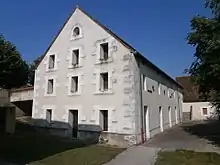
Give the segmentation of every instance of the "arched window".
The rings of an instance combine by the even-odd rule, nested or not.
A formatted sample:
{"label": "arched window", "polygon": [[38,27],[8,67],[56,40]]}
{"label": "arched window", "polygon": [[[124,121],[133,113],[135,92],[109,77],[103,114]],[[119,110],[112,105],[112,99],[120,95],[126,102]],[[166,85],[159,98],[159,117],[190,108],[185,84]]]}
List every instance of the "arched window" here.
{"label": "arched window", "polygon": [[75,27],[73,30],[73,35],[74,37],[80,35],[80,28],[79,27]]}

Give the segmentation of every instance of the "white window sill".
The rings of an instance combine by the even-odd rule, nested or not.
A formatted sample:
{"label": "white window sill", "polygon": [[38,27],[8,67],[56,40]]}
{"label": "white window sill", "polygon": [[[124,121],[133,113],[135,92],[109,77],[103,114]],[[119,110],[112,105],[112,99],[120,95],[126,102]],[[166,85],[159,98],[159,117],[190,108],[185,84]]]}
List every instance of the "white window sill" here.
{"label": "white window sill", "polygon": [[72,64],[68,66],[68,69],[76,69],[81,67],[83,66],[79,64],[75,66],[73,66]]}
{"label": "white window sill", "polygon": [[113,62],[113,59],[111,58],[109,58],[106,60],[101,61],[100,59],[97,60],[95,64],[98,65],[103,64],[107,64]]}
{"label": "white window sill", "polygon": [[97,95],[109,95],[114,94],[114,92],[109,90],[107,91],[98,91],[93,94]]}
{"label": "white window sill", "polygon": [[83,35],[82,34],[74,37],[71,37],[70,41],[71,39],[71,41],[76,40],[83,38]]}
{"label": "white window sill", "polygon": [[46,72],[54,72],[58,70],[55,68],[51,69],[47,69]]}
{"label": "white window sill", "polygon": [[82,95],[78,92],[70,92],[69,91],[68,96],[79,96]]}
{"label": "white window sill", "polygon": [[53,97],[57,95],[55,93],[49,94],[46,93],[44,96],[49,97]]}

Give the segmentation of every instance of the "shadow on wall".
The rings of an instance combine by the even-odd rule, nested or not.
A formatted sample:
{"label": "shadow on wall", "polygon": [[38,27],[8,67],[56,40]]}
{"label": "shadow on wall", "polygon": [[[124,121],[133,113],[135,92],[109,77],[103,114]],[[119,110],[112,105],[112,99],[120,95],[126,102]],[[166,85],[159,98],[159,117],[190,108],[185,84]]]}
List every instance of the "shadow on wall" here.
{"label": "shadow on wall", "polygon": [[22,101],[12,102],[12,104],[16,106],[16,116],[32,116],[32,106],[33,102],[32,100],[28,100],[26,101]]}
{"label": "shadow on wall", "polygon": [[196,121],[185,124],[182,127],[185,131],[193,135],[195,135],[201,138],[203,138],[209,141],[214,145],[220,147],[220,121],[218,120],[208,120],[204,121]]}
{"label": "shadow on wall", "polygon": [[220,119],[219,116],[220,118],[219,113],[218,111],[214,111],[210,116],[208,116],[206,120],[219,120]]}
{"label": "shadow on wall", "polygon": [[85,124],[78,124],[78,123],[73,121],[69,123],[57,121],[52,120],[54,121],[48,122],[47,120],[41,119],[32,119],[32,123],[35,127],[36,125],[35,129],[41,132],[48,133],[52,135],[55,135],[63,137],[67,137],[71,139],[75,138],[82,139],[90,139],[91,142],[91,140],[94,142],[98,142],[101,130],[101,128],[99,125]]}
{"label": "shadow on wall", "polygon": [[[26,164],[63,152],[67,150],[88,146],[94,144],[98,142],[99,132],[91,133],[94,136],[88,136],[83,140],[73,139],[51,135],[51,133],[62,135],[58,133],[65,132],[73,134],[72,130],[68,132],[66,128],[70,128],[74,130],[69,124],[55,121],[53,121],[54,128],[44,128],[36,127],[30,124],[18,122],[16,124],[16,130],[15,134],[11,135],[0,133],[0,144],[1,148],[0,153],[0,160],[8,161],[14,163],[22,164]],[[38,122],[46,124],[49,126],[50,124],[44,120],[31,121],[34,122]],[[55,126],[62,126],[62,129],[55,128]],[[96,126],[90,126],[86,125],[83,127],[98,127]],[[80,136],[81,132],[80,130],[77,135]]]}

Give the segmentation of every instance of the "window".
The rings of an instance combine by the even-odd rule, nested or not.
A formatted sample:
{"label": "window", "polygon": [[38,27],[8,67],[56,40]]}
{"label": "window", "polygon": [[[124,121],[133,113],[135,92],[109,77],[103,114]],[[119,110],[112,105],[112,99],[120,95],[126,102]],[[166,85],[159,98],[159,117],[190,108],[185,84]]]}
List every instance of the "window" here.
{"label": "window", "polygon": [[79,64],[79,49],[75,49],[77,50],[73,50],[72,53],[72,65],[75,66]]}
{"label": "window", "polygon": [[143,90],[146,91],[147,91],[147,79],[145,75],[143,75]]}
{"label": "window", "polygon": [[51,124],[52,119],[51,121],[52,112],[52,109],[47,109],[46,112],[46,120],[47,124]]}
{"label": "window", "polygon": [[49,79],[48,82],[47,94],[52,94],[53,92],[54,84],[54,80],[53,79]]}
{"label": "window", "polygon": [[80,32],[80,28],[79,27],[75,27],[73,30],[73,37],[79,36]]}
{"label": "window", "polygon": [[104,43],[100,45],[100,60],[102,61],[103,60],[107,60],[109,58],[108,49],[108,43]]}
{"label": "window", "polygon": [[50,55],[49,58],[49,64],[48,68],[50,69],[54,69],[55,63],[55,55]]}
{"label": "window", "polygon": [[192,112],[193,108],[191,104],[190,108],[190,112]]}
{"label": "window", "polygon": [[163,93],[164,91],[164,95],[166,95],[166,91],[164,89]]}
{"label": "window", "polygon": [[155,91],[154,84],[152,87],[152,91],[154,92]]}
{"label": "window", "polygon": [[100,125],[102,130],[104,131],[108,131],[108,110],[100,110]]}
{"label": "window", "polygon": [[208,115],[208,111],[207,108],[202,108],[202,111],[203,115]]}
{"label": "window", "polygon": [[160,96],[161,92],[161,85],[158,81],[158,93]]}
{"label": "window", "polygon": [[107,91],[108,89],[108,73],[101,73],[100,76],[100,91]]}
{"label": "window", "polygon": [[173,97],[173,91],[172,91],[168,89],[168,97],[171,98]]}
{"label": "window", "polygon": [[71,78],[71,92],[73,93],[78,92],[78,76],[75,76]]}

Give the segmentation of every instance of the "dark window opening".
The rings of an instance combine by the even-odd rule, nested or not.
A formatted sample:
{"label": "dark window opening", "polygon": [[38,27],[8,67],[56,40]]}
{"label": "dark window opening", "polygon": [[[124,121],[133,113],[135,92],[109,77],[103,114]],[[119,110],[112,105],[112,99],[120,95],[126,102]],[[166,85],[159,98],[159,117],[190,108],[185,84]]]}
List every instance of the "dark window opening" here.
{"label": "dark window opening", "polygon": [[53,79],[49,79],[48,82],[48,87],[47,92],[48,94],[52,94],[53,92],[54,84],[54,80]]}
{"label": "dark window opening", "polygon": [[79,35],[80,33],[80,28],[79,27],[75,27],[73,31],[73,35],[74,37]]}
{"label": "dark window opening", "polygon": [[73,92],[73,93],[78,91],[78,76],[75,76],[71,78],[71,92]]}
{"label": "dark window opening", "polygon": [[100,60],[107,60],[109,56],[108,51],[108,43],[104,43],[100,45],[101,50],[100,51],[101,55],[100,53]]}
{"label": "dark window opening", "polygon": [[46,112],[46,119],[48,126],[50,125],[52,120],[51,121],[52,115],[52,109],[47,109]]}
{"label": "dark window opening", "polygon": [[101,80],[99,81],[101,81],[100,85],[100,89],[101,91],[105,91],[108,90],[108,73],[102,73],[100,74]]}
{"label": "dark window opening", "polygon": [[49,69],[53,69],[55,65],[55,55],[50,55],[49,58]]}
{"label": "dark window opening", "polygon": [[72,64],[75,65],[79,64],[79,49],[75,49],[77,50],[73,50],[72,53]]}
{"label": "dark window opening", "polygon": [[100,110],[100,120],[101,118],[100,122],[102,122],[100,124],[102,125],[100,125],[103,131],[108,131],[108,110]]}

